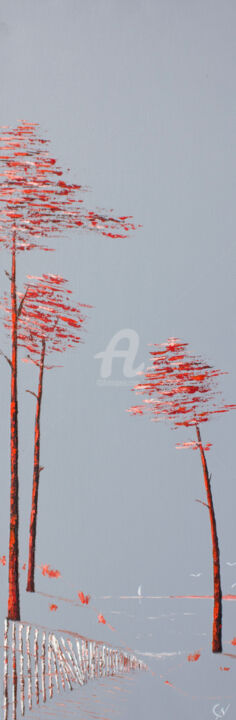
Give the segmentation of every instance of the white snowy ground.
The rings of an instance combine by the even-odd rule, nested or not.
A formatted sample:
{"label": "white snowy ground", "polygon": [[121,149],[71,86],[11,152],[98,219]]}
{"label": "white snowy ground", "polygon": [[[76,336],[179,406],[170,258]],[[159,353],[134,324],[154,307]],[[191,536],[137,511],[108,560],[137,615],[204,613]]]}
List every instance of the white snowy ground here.
{"label": "white snowy ground", "polygon": [[[66,593],[62,578],[52,579],[42,576],[38,570],[37,577],[38,590],[34,595],[23,592],[24,573],[22,574],[21,612],[22,620],[58,631],[73,631],[93,639],[133,652],[148,664],[149,672],[134,672],[122,677],[103,678],[91,681],[86,686],[55,696],[44,705],[36,706],[30,711],[26,709],[26,718],[86,719],[111,720],[119,717],[123,720],[141,720],[145,717],[153,718],[191,720],[228,717],[235,718],[236,700],[235,675],[236,671],[236,648],[232,643],[236,630],[236,600],[223,600],[223,654],[212,656],[211,649],[212,599],[206,598],[201,599],[165,597],[98,597],[92,596],[88,606],[81,605],[77,595],[78,589],[87,592],[87,588],[75,588]],[[3,688],[3,626],[5,614],[7,568],[1,568],[1,660],[1,688]],[[98,622],[99,612],[106,618],[106,625]],[[57,610],[51,611],[50,604],[57,605]]]}

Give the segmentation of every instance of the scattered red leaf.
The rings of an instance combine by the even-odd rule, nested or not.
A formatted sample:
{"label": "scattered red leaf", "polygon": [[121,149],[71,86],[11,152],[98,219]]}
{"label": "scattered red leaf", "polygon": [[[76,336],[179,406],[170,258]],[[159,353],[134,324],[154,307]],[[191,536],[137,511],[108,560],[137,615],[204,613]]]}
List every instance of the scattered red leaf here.
{"label": "scattered red leaf", "polygon": [[56,611],[58,608],[59,607],[55,604],[51,604],[49,608],[51,612],[52,611]]}
{"label": "scattered red leaf", "polygon": [[230,669],[230,667],[221,667],[220,665],[220,670],[223,671],[229,671]]}
{"label": "scattered red leaf", "polygon": [[200,653],[195,653],[193,654],[189,654],[187,659],[188,659],[189,662],[196,662],[200,657]]}
{"label": "scattered red leaf", "polygon": [[4,554],[1,558],[0,556],[0,562],[4,567],[6,564],[6,557]]}
{"label": "scattered red leaf", "polygon": [[106,621],[103,615],[102,614],[98,614],[98,622],[104,624],[106,624]]}
{"label": "scattered red leaf", "polygon": [[236,645],[236,637],[234,637],[231,642],[232,645]]}
{"label": "scattered red leaf", "polygon": [[79,593],[78,591],[78,596],[82,604],[84,604],[88,605],[90,600],[90,595],[84,595],[84,594],[81,590]]}
{"label": "scattered red leaf", "polygon": [[61,576],[61,574],[58,570],[54,570],[49,567],[51,566],[46,564],[40,566],[41,568],[42,575],[50,577],[57,578]]}
{"label": "scattered red leaf", "polygon": [[26,564],[25,562],[22,566],[22,570],[26,570]]}

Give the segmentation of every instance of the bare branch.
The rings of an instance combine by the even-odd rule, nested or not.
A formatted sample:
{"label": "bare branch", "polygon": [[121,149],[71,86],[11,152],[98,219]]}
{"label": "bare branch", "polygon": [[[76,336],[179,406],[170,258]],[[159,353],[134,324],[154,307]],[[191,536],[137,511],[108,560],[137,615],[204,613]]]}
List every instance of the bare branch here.
{"label": "bare branch", "polygon": [[34,392],[28,389],[26,389],[26,393],[27,392],[32,395],[37,399],[37,394]]}
{"label": "bare branch", "polygon": [[4,352],[0,350],[0,354],[5,358],[11,368],[12,368],[12,363],[10,359],[3,353]]}
{"label": "bare branch", "polygon": [[26,362],[26,361],[36,365],[36,367],[40,367],[40,362],[39,362],[35,360],[28,354],[26,357],[27,358],[22,358],[22,361]]}
{"label": "bare branch", "polygon": [[210,509],[208,504],[198,499],[195,500],[195,501],[200,503],[209,509]]}
{"label": "bare branch", "polygon": [[18,308],[18,312],[17,314],[18,318],[20,317],[23,307],[24,302],[29,288],[29,286],[27,286],[26,290],[22,298]]}
{"label": "bare branch", "polygon": [[44,466],[40,466],[39,468],[39,472],[42,472],[40,471],[44,470]]}

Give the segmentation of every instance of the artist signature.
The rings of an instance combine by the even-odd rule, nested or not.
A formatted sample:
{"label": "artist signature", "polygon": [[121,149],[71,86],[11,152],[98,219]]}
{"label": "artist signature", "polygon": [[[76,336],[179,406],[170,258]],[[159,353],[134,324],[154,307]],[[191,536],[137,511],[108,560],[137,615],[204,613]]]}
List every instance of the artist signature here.
{"label": "artist signature", "polygon": [[214,717],[218,720],[222,720],[223,716],[224,718],[226,714],[230,707],[230,704],[229,704],[224,708],[219,705],[221,704],[217,704],[213,706],[212,710]]}

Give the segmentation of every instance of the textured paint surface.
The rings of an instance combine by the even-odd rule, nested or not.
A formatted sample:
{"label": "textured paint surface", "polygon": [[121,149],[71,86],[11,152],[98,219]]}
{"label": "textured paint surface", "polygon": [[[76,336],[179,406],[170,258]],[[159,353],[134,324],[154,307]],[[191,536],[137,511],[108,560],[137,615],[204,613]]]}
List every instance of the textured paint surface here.
{"label": "textured paint surface", "polygon": [[[144,716],[165,718],[230,718],[235,716],[235,601],[236,579],[235,525],[235,413],[218,413],[199,425],[204,453],[209,468],[219,540],[223,615],[223,655],[211,654],[213,595],[210,525],[196,428],[181,426],[170,434],[168,423],[140,422],[124,412],[130,403],[130,388],[142,380],[134,372],[147,364],[147,343],[171,336],[183,337],[193,350],[200,351],[210,365],[228,371],[217,379],[227,403],[236,402],[235,367],[235,61],[236,3],[223,1],[123,0],[69,0],[10,0],[1,7],[0,29],[1,91],[0,125],[5,129],[0,155],[0,180],[10,182],[2,173],[28,175],[31,183],[35,171],[22,143],[40,135],[39,147],[56,163],[39,168],[42,200],[27,185],[33,230],[40,229],[37,202],[47,203],[48,223],[71,195],[46,194],[44,189],[68,190],[63,184],[82,186],[72,193],[78,212],[77,225],[44,235],[29,235],[32,242],[54,251],[16,251],[17,305],[23,300],[28,275],[42,278],[44,274],[67,278],[74,300],[92,304],[93,310],[80,309],[89,317],[81,336],[83,342],[64,353],[47,356],[45,364],[62,366],[44,372],[40,422],[40,473],[35,568],[35,593],[26,593],[36,404],[38,384],[39,368],[18,344],[17,373],[19,509],[19,580],[21,621],[31,626],[29,641],[33,710],[28,710],[28,668],[26,652],[21,673],[18,665],[18,713],[20,717],[20,686],[26,717],[86,718],[142,720]],[[72,692],[63,673],[66,690],[57,694],[57,675],[61,684],[60,666],[52,640],[53,633],[66,640],[68,630],[85,635],[79,647],[82,664],[93,659],[94,640],[139,651],[151,672],[97,678]],[[11,341],[0,324],[1,411],[0,416],[1,496],[0,559],[0,597],[2,638],[8,598],[10,482],[9,466],[10,380]],[[11,249],[0,245],[0,296],[10,295]],[[19,662],[18,632],[15,643],[9,630],[8,678],[13,678],[13,661]],[[0,237],[6,237],[7,222],[11,244],[13,227],[20,228],[23,217],[6,217],[1,223]],[[26,216],[26,209],[5,201],[1,192],[0,210]],[[80,664],[75,637],[73,648],[60,646],[73,672],[73,650]],[[8,685],[8,716],[14,713],[15,677]],[[11,130],[29,125],[17,148]],[[124,230],[132,215],[141,226],[137,232]],[[21,197],[20,185],[12,184],[9,200]],[[125,226],[107,223],[103,218],[122,217]],[[77,594],[82,591],[91,601],[83,604]],[[95,649],[94,670],[100,666],[99,653]],[[197,662],[188,662],[188,655],[201,654]],[[49,700],[48,658],[52,676]],[[3,672],[3,646],[0,650],[1,676]],[[10,159],[27,167],[6,164]],[[35,686],[39,675],[39,704]],[[30,238],[22,231],[22,245]],[[101,613],[107,624],[97,622]],[[179,453],[181,447],[195,451]],[[115,355],[106,352],[113,345]]]}

